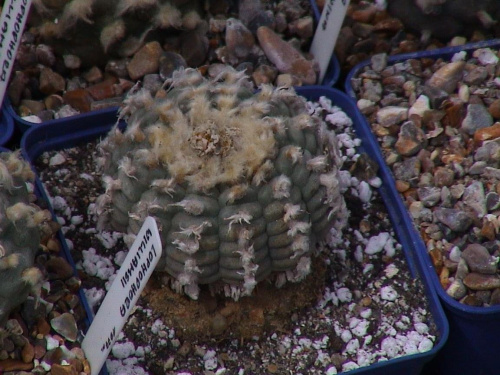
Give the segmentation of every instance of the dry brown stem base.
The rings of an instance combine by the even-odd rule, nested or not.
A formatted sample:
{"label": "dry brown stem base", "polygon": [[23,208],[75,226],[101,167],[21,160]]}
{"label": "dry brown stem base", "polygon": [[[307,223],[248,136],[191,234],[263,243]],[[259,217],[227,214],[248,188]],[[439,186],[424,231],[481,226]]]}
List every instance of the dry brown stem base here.
{"label": "dry brown stem base", "polygon": [[293,314],[316,304],[321,297],[324,289],[326,268],[323,259],[316,257],[313,261],[312,267],[313,271],[301,283],[288,283],[278,289],[271,281],[259,283],[251,297],[242,297],[237,301],[219,294],[213,296],[207,288],[202,288],[199,299],[194,301],[185,295],[178,294],[169,287],[161,285],[157,276],[151,280],[143,296],[148,306],[161,316],[164,323],[171,328],[175,328],[176,334],[184,339],[198,339],[212,337],[219,339],[233,339],[248,340],[265,333],[278,331],[289,332]]}

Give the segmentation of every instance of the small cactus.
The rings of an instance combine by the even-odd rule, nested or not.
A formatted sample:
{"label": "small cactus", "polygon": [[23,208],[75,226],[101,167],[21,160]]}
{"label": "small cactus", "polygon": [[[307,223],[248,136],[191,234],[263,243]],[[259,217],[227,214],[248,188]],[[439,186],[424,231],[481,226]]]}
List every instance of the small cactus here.
{"label": "small cactus", "polygon": [[127,57],[132,55],[147,41],[159,35],[167,35],[172,32],[188,32],[203,26],[201,16],[203,12],[202,2],[194,0],[72,0],[60,2],[41,0],[34,0],[33,5],[33,11],[30,18],[30,24],[39,27],[40,36],[43,42],[52,46],[61,53],[71,53],[79,56],[84,64],[88,65],[106,62],[106,57]]}
{"label": "small cactus", "polygon": [[0,156],[0,303],[0,327],[4,324],[10,312],[16,307],[25,301],[29,294],[39,295],[43,275],[40,270],[34,266],[35,255],[39,248],[41,237],[52,233],[49,223],[51,217],[49,211],[41,209],[33,203],[35,197],[29,191],[27,182],[33,180],[34,175],[28,163],[20,159],[18,152],[2,152]]}
{"label": "small cactus", "polygon": [[168,273],[175,290],[184,292],[195,300],[198,296],[200,284],[208,284],[235,299],[250,294],[259,281],[273,276],[277,286],[302,280],[310,271],[311,259],[316,242],[322,240],[332,227],[340,231],[347,222],[347,209],[339,188],[338,172],[341,165],[335,134],[318,118],[309,116],[305,99],[297,95],[293,89],[262,86],[260,92],[254,93],[252,84],[244,74],[227,67],[217,78],[206,79],[195,68],[176,71],[164,96],[153,99],[146,90],[140,89],[125,100],[119,116],[126,118],[128,125],[124,133],[116,126],[100,144],[100,164],[106,191],[97,201],[98,228],[127,232],[126,238],[131,241],[139,230],[146,216],[156,217],[164,248],[157,270]]}

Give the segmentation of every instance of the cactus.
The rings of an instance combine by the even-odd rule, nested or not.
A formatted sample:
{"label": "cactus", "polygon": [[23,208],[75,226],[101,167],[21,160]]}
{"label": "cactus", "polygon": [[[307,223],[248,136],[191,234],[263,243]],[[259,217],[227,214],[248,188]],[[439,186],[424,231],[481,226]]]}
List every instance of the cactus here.
{"label": "cactus", "polygon": [[41,39],[44,43],[50,44],[60,53],[71,53],[80,57],[83,63],[87,65],[105,63],[108,56],[115,57],[127,57],[133,55],[145,42],[159,35],[166,36],[165,32],[188,32],[197,29],[202,23],[201,17],[203,13],[202,2],[194,0],[74,0],[58,2],[42,0],[34,0],[33,5],[33,11],[29,21],[31,26],[38,26]]}
{"label": "cactus", "polygon": [[250,294],[258,282],[271,276],[278,287],[287,281],[298,282],[310,272],[311,256],[318,241],[322,241],[332,227],[340,231],[347,221],[347,209],[339,188],[338,173],[341,164],[335,135],[319,118],[308,115],[305,99],[297,95],[292,88],[275,88],[263,85],[258,93],[254,93],[252,84],[242,72],[227,67],[218,77],[206,79],[195,68],[175,71],[168,91],[154,99],[145,89],[139,89],[125,100],[120,114],[129,124],[123,133],[117,125],[99,145],[100,154],[98,162],[103,172],[103,181],[107,191],[97,199],[98,228],[125,232],[129,243],[140,228],[146,216],[156,217],[164,247],[162,257],[156,270],[167,272],[174,289],[197,299],[200,284],[207,284],[235,299]]}
{"label": "cactus", "polygon": [[2,152],[0,156],[0,261],[0,328],[4,324],[10,312],[16,307],[25,301],[29,294],[39,295],[43,277],[41,272],[34,264],[34,259],[42,237],[52,232],[49,223],[51,217],[49,211],[41,209],[33,203],[35,197],[29,191],[27,183],[35,177],[29,164],[19,158],[19,152]]}

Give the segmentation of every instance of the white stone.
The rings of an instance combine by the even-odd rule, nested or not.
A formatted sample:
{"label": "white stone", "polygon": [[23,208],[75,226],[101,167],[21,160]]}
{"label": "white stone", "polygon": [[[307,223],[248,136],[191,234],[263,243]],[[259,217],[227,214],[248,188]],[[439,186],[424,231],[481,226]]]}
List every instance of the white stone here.
{"label": "white stone", "polygon": [[478,49],[473,52],[473,56],[478,59],[479,63],[483,65],[496,64],[498,63],[499,59],[497,55],[494,51],[489,48],[481,48],[479,49]]}
{"label": "white stone", "polygon": [[430,350],[433,348],[433,342],[428,338],[424,338],[420,343],[418,346],[418,351],[422,353]]}
{"label": "white stone", "polygon": [[350,340],[347,344],[345,350],[347,353],[352,354],[356,353],[360,346],[358,339],[355,338],[355,339]]}
{"label": "white stone", "polygon": [[408,119],[408,108],[395,106],[388,106],[380,109],[377,113],[377,122],[384,127],[388,127],[401,122]]}
{"label": "white stone", "polygon": [[370,323],[366,320],[362,320],[352,329],[352,333],[357,336],[360,337],[366,336],[368,329]]}
{"label": "white stone", "polygon": [[127,341],[123,343],[116,342],[113,346],[111,350],[112,355],[116,358],[121,359],[127,358],[135,353],[136,349],[134,343],[129,341]]}
{"label": "white stone", "polygon": [[461,251],[457,246],[453,246],[450,251],[449,255],[449,259],[454,262],[458,263],[460,261],[461,257]]}
{"label": "white stone", "polygon": [[336,367],[332,365],[333,366],[328,367],[328,368],[325,373],[327,375],[334,375],[338,374]]}
{"label": "white stone", "polygon": [[376,104],[372,101],[367,99],[359,99],[357,102],[357,104],[358,108],[362,111],[365,109],[369,108],[375,105]]}
{"label": "white stone", "polygon": [[62,153],[58,153],[56,154],[50,158],[49,163],[50,166],[57,166],[63,164],[66,160],[65,156]]}
{"label": "white stone", "polygon": [[451,62],[464,61],[466,59],[467,55],[468,54],[464,51],[460,51],[460,52],[454,54],[451,59]]}
{"label": "white stone", "polygon": [[398,355],[399,350],[399,346],[397,341],[395,338],[391,337],[387,337],[382,340],[381,345],[381,350],[386,353],[387,357],[392,358],[393,358]]}
{"label": "white stone", "polygon": [[352,361],[351,361],[344,363],[342,366],[342,371],[344,372],[354,370],[359,368],[359,365],[356,363]]}
{"label": "white stone", "polygon": [[35,123],[42,123],[42,122],[41,118],[35,115],[28,115],[30,116],[26,116],[20,117],[24,120],[28,122]]}
{"label": "white stone", "polygon": [[420,95],[410,108],[408,112],[408,116],[415,115],[419,115],[417,116],[423,117],[425,113],[426,112],[430,110],[430,105],[429,98],[425,95]]}
{"label": "white stone", "polygon": [[364,203],[369,203],[371,199],[372,195],[372,191],[370,186],[367,182],[363,181],[361,181],[358,187],[359,196],[360,200]]}
{"label": "white stone", "polygon": [[340,302],[350,302],[352,299],[352,294],[350,290],[348,288],[342,287],[337,290],[337,296]]}
{"label": "white stone", "polygon": [[343,342],[348,343],[352,338],[352,333],[348,330],[347,329],[342,332],[340,338],[341,336],[342,341],[345,341]]}
{"label": "white stone", "polygon": [[378,235],[370,237],[367,244],[365,248],[365,253],[369,255],[372,255],[381,252],[391,237],[389,233],[387,232],[382,232],[378,234]]}
{"label": "white stone", "polygon": [[397,291],[393,288],[390,286],[384,286],[386,287],[382,287],[380,291],[381,297],[383,300],[390,301],[394,301],[397,299],[398,295]]}

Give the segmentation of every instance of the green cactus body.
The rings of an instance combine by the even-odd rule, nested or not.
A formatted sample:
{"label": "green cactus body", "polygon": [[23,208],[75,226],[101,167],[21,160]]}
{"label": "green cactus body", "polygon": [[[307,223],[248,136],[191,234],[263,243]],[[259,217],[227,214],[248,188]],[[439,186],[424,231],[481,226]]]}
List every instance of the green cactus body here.
{"label": "green cactus body", "polygon": [[50,219],[49,211],[41,209],[32,203],[34,198],[27,188],[27,182],[33,179],[34,175],[28,164],[20,159],[18,153],[4,152],[0,154],[0,294],[0,328],[4,324],[10,312],[16,307],[26,300],[30,293],[38,294],[42,279],[42,272],[34,266],[34,257],[39,248],[41,235],[51,231],[47,224]]}
{"label": "green cactus body", "polygon": [[224,289],[226,295],[237,299],[243,295],[250,295],[257,283],[273,274],[278,287],[287,281],[298,282],[308,274],[316,241],[321,241],[333,226],[340,231],[347,221],[347,211],[340,191],[337,175],[341,164],[335,136],[320,119],[308,114],[305,100],[289,88],[276,89],[265,85],[256,94],[245,75],[228,68],[215,79],[204,79],[196,69],[175,71],[167,97],[154,99],[143,89],[128,97],[121,112],[129,124],[123,134],[116,126],[100,144],[100,159],[106,191],[98,200],[99,228],[127,232],[126,238],[133,239],[147,215],[156,217],[164,246],[163,255],[157,270],[170,274],[173,287],[197,299],[200,283]]}
{"label": "green cactus body", "polygon": [[39,27],[41,37],[44,42],[49,44],[62,53],[71,53],[79,56],[85,65],[98,64],[106,62],[106,56],[125,57],[133,55],[145,42],[166,31],[192,32],[203,24],[201,17],[203,13],[202,2],[194,0],[77,0],[61,1],[35,0],[33,4],[33,11],[30,17],[30,24]]}

